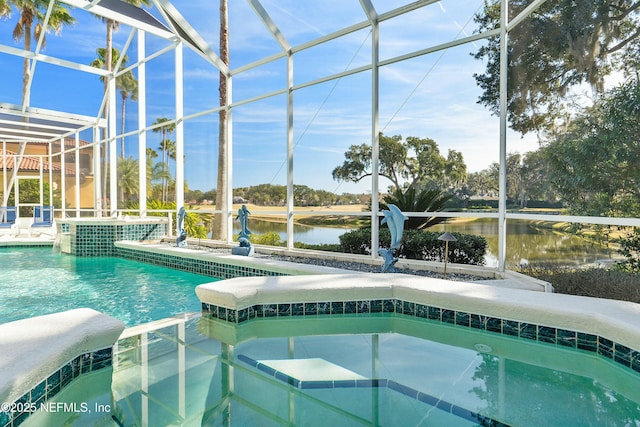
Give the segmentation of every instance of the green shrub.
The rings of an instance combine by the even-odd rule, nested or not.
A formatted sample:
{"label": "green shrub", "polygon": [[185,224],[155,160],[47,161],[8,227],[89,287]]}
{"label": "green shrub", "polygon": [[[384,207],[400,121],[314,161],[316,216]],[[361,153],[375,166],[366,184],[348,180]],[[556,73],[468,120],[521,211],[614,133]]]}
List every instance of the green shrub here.
{"label": "green shrub", "polygon": [[619,270],[640,273],[640,229],[635,228],[624,237],[620,239],[620,248],[618,252],[625,257],[625,260],[617,263],[617,267]]}
{"label": "green shrub", "polygon": [[[397,256],[402,258],[435,261],[444,261],[445,242],[438,240],[441,233],[437,232],[418,230],[406,230],[400,247]],[[449,242],[449,249],[448,258],[449,262],[465,264],[484,265],[487,243],[484,237],[453,232],[452,234],[459,240],[455,242]],[[341,252],[367,255],[371,255],[371,229],[358,229],[346,233],[340,236]],[[380,229],[379,238],[380,247],[388,248],[390,244],[390,233],[388,229]]]}
{"label": "green shrub", "polygon": [[341,252],[341,246],[338,244],[311,244],[300,242],[294,242],[294,247],[300,249],[305,249],[322,251],[337,252]]}
{"label": "green shrub", "polygon": [[535,278],[546,281],[552,284],[556,293],[611,299],[640,303],[640,275],[615,269],[595,268],[584,268],[561,266],[553,265],[532,265],[520,267],[517,271]]}
{"label": "green shrub", "polygon": [[[256,244],[268,245],[273,246],[283,246],[285,242],[282,242],[280,237],[278,233],[274,232],[270,232],[263,234],[253,234],[249,235],[249,239],[251,243]],[[240,235],[236,235],[235,240],[237,241]]]}

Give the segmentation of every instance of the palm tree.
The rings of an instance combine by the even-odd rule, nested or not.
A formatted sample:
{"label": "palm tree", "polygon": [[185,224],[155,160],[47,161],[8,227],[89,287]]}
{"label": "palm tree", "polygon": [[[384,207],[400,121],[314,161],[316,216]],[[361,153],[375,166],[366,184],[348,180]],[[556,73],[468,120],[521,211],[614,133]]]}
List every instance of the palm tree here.
{"label": "palm tree", "polygon": [[[0,0],[0,18],[10,17],[13,7],[19,11],[19,18],[13,30],[13,36],[16,41],[24,39],[24,51],[31,51],[32,34],[37,39],[51,28],[57,35],[64,25],[69,25],[75,23],[75,19],[71,16],[67,8],[59,3],[55,2],[50,16],[44,27],[44,20],[49,3],[41,0]],[[23,63],[23,73],[22,102],[23,106],[29,106],[30,102],[29,85],[31,80],[30,63],[30,58],[25,56]],[[7,184],[7,188],[11,189],[15,181],[17,173],[17,168],[14,169]],[[24,154],[26,143],[22,142],[19,147],[17,159],[21,159]],[[8,191],[3,198],[3,205],[6,205],[9,195],[12,191]],[[34,22],[37,24],[33,27]]]}
{"label": "palm tree", "polygon": [[[120,89],[120,93],[122,98],[121,123],[121,133],[125,134],[125,108],[127,99],[131,98],[135,102],[137,99],[137,81],[131,70],[116,78],[116,88]],[[90,65],[95,68],[106,69],[106,48],[98,48],[96,51],[98,56]],[[120,61],[120,53],[118,49],[112,48],[111,56],[112,68]],[[127,67],[128,58],[125,54],[120,65],[120,70]],[[125,157],[124,135],[122,136],[121,143],[121,158]],[[105,83],[105,77],[101,75],[100,80]]]}
{"label": "palm tree", "polygon": [[[217,209],[226,212],[229,207],[229,202],[227,199],[226,189],[228,184],[228,175],[226,159],[228,150],[227,131],[227,116],[226,112],[227,96],[227,76],[222,72],[220,72],[219,93],[220,106],[223,107],[219,113],[219,131],[218,164],[216,202]],[[227,0],[220,0],[220,58],[223,63],[229,66],[229,45],[228,22],[228,13]],[[212,231],[213,235],[223,240],[227,240],[227,223],[225,214],[217,214],[214,218],[213,230]]]}
{"label": "palm tree", "polygon": [[[12,6],[16,8],[19,12],[19,17],[16,25],[13,30],[13,36],[16,41],[24,39],[24,51],[31,51],[32,35],[37,39],[45,32],[52,28],[57,35],[60,32],[63,26],[72,24],[76,22],[66,7],[59,3],[55,2],[46,27],[43,26],[49,2],[38,0],[0,0],[0,17],[7,17],[11,14]],[[29,101],[28,86],[31,79],[30,70],[30,59],[26,56],[23,62],[23,78],[22,99],[23,105],[29,106]],[[35,29],[33,26],[35,21]]]}
{"label": "palm tree", "polygon": [[119,159],[117,166],[118,176],[118,186],[120,190],[121,201],[125,202],[129,200],[131,196],[138,193],[139,185],[138,160],[131,157]]}
{"label": "palm tree", "polygon": [[121,122],[122,135],[121,144],[121,157],[125,158],[125,146],[124,142],[125,138],[124,136],[125,130],[125,108],[127,100],[136,101],[138,100],[138,82],[132,72],[128,71],[117,79],[116,86],[119,87],[122,99]]}
{"label": "palm tree", "polygon": [[[114,63],[111,57],[113,46],[113,32],[117,30],[119,26],[118,22],[110,19],[106,19],[102,18],[106,25],[106,45],[104,50],[106,54],[105,59],[105,63],[107,66],[106,71],[113,71],[112,65]],[[126,3],[139,7],[143,5],[147,6],[151,5],[150,0],[122,0]],[[108,88],[106,80],[104,90],[106,95]]]}
{"label": "palm tree", "polygon": [[[172,134],[175,130],[175,122],[171,122],[171,120],[165,117],[157,119],[152,125],[156,125],[161,124],[161,126],[154,128],[153,132],[157,133],[162,132],[162,139],[160,143],[159,147],[163,154],[162,158],[162,162],[168,167],[169,158],[169,154],[172,144],[175,153],[175,144],[174,142],[168,139],[168,135]],[[162,198],[163,202],[166,201],[166,195],[165,191],[166,187],[166,180],[163,180],[162,194]]]}
{"label": "palm tree", "polygon": [[[384,204],[379,205],[384,209],[388,209],[388,204],[395,204],[402,212],[437,212],[445,210],[446,203],[452,198],[452,195],[443,193],[440,189],[424,189],[418,192],[414,186],[411,186],[404,191],[397,189],[391,194],[384,197]],[[425,229],[445,221],[449,218],[443,217],[411,217],[405,223],[405,229]]]}
{"label": "palm tree", "polygon": [[151,198],[158,198],[158,192],[154,191],[153,184],[154,181],[160,181],[162,184],[166,179],[170,179],[170,175],[167,168],[165,163],[159,162],[154,163],[154,159],[158,158],[158,154],[155,149],[150,148],[146,148],[147,187],[151,192]]}

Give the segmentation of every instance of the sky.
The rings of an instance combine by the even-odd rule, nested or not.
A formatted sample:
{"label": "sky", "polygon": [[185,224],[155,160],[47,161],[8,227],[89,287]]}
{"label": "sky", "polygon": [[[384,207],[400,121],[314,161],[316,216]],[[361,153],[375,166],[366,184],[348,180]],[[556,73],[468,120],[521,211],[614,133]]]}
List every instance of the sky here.
{"label": "sky", "polygon": [[[499,145],[499,120],[476,101],[481,93],[472,74],[484,72],[484,64],[471,56],[483,42],[475,42],[381,67],[379,128],[384,134],[433,138],[444,157],[450,149],[461,151],[469,172],[479,171],[498,161]],[[332,179],[331,172],[344,161],[344,154],[352,144],[370,143],[372,130],[371,71],[365,71],[335,80],[296,89],[294,93],[294,183],[338,193],[370,192],[370,178],[357,183],[340,183]],[[281,59],[233,75],[233,113],[233,187],[266,184],[286,185],[286,95],[278,95],[256,102],[243,101],[286,88],[286,60]],[[380,57],[382,61],[471,35],[474,31],[473,15],[482,9],[483,0],[444,0],[384,22],[380,26]],[[358,0],[301,1],[297,0],[261,0],[262,5],[291,46],[296,47],[366,19]],[[40,62],[36,64],[30,106],[90,116],[97,116],[103,97],[103,86],[96,75]],[[302,85],[320,78],[363,66],[371,62],[371,32],[366,28],[323,45],[299,51],[294,56],[294,85]],[[185,120],[185,177],[190,189],[209,190],[216,187],[218,122],[217,113]],[[255,14],[248,1],[230,0],[229,5],[230,52],[232,70],[279,53],[281,48]],[[71,9],[76,24],[48,37],[44,54],[87,65],[96,58],[96,49],[105,45],[105,24],[83,10]],[[184,107],[186,117],[214,109],[218,103],[218,71],[186,47],[184,53]],[[147,126],[162,117],[175,117],[174,54],[170,51],[151,60],[147,65]],[[214,51],[218,53],[219,33],[218,2],[207,0],[174,0],[173,5]],[[20,104],[22,77],[22,58],[0,53],[0,67],[4,75],[0,82],[0,103]],[[506,151],[523,153],[538,148],[535,138],[509,132]],[[0,44],[17,48],[23,45],[12,40],[11,33],[18,15],[14,15],[0,21]],[[125,133],[137,128],[137,102],[127,101]],[[131,33],[131,27],[122,24],[114,35],[114,46],[123,51]],[[145,46],[147,55],[159,52],[169,44],[164,40],[148,35]],[[410,2],[403,0],[372,0],[380,14]],[[137,137],[125,138],[125,155],[137,157],[138,148]],[[147,146],[157,149],[161,140],[161,134],[148,131]],[[138,60],[135,37],[126,52],[130,64]],[[122,104],[118,95],[117,109],[120,116]],[[383,179],[379,188],[385,189],[389,182]]]}

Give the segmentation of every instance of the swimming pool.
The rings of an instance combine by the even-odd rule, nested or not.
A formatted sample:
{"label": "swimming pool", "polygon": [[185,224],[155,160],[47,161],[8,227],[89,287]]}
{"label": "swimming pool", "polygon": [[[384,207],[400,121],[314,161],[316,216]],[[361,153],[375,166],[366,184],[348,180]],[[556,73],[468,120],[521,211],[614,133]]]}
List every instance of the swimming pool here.
{"label": "swimming pool", "polygon": [[114,257],[77,257],[58,253],[50,248],[0,248],[0,323],[82,307],[92,308],[122,320],[127,326],[131,326],[188,312],[200,311],[200,303],[194,292],[196,285],[217,280],[209,277]]}
{"label": "swimming pool", "polygon": [[[114,351],[113,382],[100,396],[88,397],[83,391],[87,384],[74,384],[54,399],[69,403],[73,397],[80,403],[93,399],[89,405],[112,405],[110,414],[122,426],[197,426],[248,425],[271,426],[345,426],[376,425],[411,426],[611,426],[640,424],[640,393],[637,373],[591,353],[424,320],[418,321],[396,313],[365,317],[348,317],[255,320],[239,326],[211,318],[197,317],[155,330],[120,339]],[[66,414],[71,425],[86,425],[94,414]],[[42,425],[43,417],[51,414],[36,413],[22,425]]]}

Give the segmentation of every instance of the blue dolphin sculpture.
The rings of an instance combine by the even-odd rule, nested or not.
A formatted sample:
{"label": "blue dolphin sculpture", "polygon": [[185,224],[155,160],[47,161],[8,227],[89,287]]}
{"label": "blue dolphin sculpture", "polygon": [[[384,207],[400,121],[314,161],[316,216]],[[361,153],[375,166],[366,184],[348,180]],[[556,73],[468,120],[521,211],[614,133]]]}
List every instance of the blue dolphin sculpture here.
{"label": "blue dolphin sculpture", "polygon": [[384,217],[381,222],[383,224],[387,223],[391,234],[391,249],[399,249],[404,229],[404,222],[409,218],[403,214],[397,206],[393,204],[388,204],[389,210],[382,210]]}
{"label": "blue dolphin sculpture", "polygon": [[177,247],[185,247],[186,245],[187,234],[183,227],[184,219],[186,215],[186,211],[184,207],[180,207],[177,218],[178,224],[177,225],[179,234],[176,240]]}
{"label": "blue dolphin sculpture", "polygon": [[404,222],[409,218],[405,215],[404,215],[396,205],[388,204],[389,210],[382,210],[384,217],[381,222],[382,224],[386,223],[390,231],[391,237],[391,244],[389,249],[379,249],[378,253],[384,257],[384,264],[381,270],[383,272],[395,272],[395,264],[399,259],[393,256],[395,252],[400,246],[404,229]]}
{"label": "blue dolphin sculpture", "polygon": [[377,252],[384,258],[384,263],[380,270],[383,272],[395,272],[395,264],[399,259],[393,256],[394,249],[386,249],[382,248]]}
{"label": "blue dolphin sculpture", "polygon": [[241,229],[240,236],[243,237],[247,238],[249,234],[253,234],[252,233],[247,227],[248,223],[248,216],[250,213],[247,208],[246,205],[243,204],[239,210],[238,208],[238,214],[235,220],[239,220],[241,225]]}

